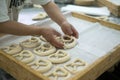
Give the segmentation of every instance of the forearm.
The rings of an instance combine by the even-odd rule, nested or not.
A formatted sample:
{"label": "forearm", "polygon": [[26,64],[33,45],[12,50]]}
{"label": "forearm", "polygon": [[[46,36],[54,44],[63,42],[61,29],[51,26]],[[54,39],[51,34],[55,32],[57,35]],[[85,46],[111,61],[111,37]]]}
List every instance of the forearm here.
{"label": "forearm", "polygon": [[43,5],[44,10],[46,11],[51,19],[60,25],[62,25],[62,23],[66,22],[66,19],[63,15],[58,7],[54,2],[51,2],[45,5]]}
{"label": "forearm", "polygon": [[38,28],[34,26],[31,26],[20,23],[13,21],[8,21],[0,23],[0,33],[3,33],[17,35],[32,35],[41,34],[39,33],[38,32]]}

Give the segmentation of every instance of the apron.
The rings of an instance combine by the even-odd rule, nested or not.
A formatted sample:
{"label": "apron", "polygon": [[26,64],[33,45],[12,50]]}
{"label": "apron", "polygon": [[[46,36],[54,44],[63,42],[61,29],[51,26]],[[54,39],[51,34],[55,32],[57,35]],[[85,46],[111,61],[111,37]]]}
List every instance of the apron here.
{"label": "apron", "polygon": [[[23,7],[24,6],[23,2],[18,3],[16,2],[21,0],[19,0],[6,0],[6,2],[8,10],[8,14],[10,18],[10,20],[17,21],[18,20],[18,16],[20,11]],[[11,1],[12,1],[14,2],[12,3]],[[19,5],[16,5],[17,4]]]}

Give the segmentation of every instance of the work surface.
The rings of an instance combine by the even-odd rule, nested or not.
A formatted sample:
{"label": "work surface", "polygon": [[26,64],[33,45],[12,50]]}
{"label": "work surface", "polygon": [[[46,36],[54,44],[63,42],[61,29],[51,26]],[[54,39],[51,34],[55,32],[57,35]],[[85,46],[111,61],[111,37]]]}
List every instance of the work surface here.
{"label": "work surface", "polygon": [[[32,18],[41,12],[43,12],[45,11],[41,8],[42,9],[38,8],[25,8],[21,10],[19,16],[19,22],[21,22],[27,24],[32,24],[37,22],[39,21],[33,21]],[[117,17],[111,14],[108,18],[108,21],[118,24],[120,24],[120,18]],[[66,6],[66,4],[58,4],[58,5],[60,8]],[[95,17],[97,16],[92,16]]]}
{"label": "work surface", "polygon": [[[82,59],[87,65],[86,67],[79,70],[78,69],[78,73],[72,75],[73,78],[68,77],[71,79],[77,80],[79,78],[82,80],[90,79],[91,80],[95,79],[98,76],[107,69],[111,67],[119,58],[118,51],[119,53],[120,35],[120,31],[118,30],[113,29],[102,25],[96,22],[95,23],[80,19],[81,18],[75,17],[74,16],[74,15],[70,13],[66,13],[65,15],[69,22],[75,26],[75,27],[78,31],[80,35],[78,40],[78,44],[72,49],[66,50],[70,55],[71,56],[71,60],[73,60],[77,58]],[[19,42],[24,40],[30,37],[21,37],[9,35],[1,38],[0,41],[1,47],[9,45],[15,43],[19,43]],[[48,19],[44,20],[33,25],[38,25],[36,26],[47,24],[52,25],[50,26],[54,28],[57,30],[62,33],[62,32],[59,26],[55,23]],[[23,75],[18,75],[14,74],[14,68],[13,71],[11,69],[9,65],[9,67],[5,67],[5,69],[9,69],[9,70],[15,77],[19,77],[19,79],[22,79]],[[22,70],[26,69],[24,64],[23,66],[22,64],[22,68],[23,67],[20,72],[22,72]],[[64,64],[57,65],[53,65],[59,67],[66,64],[65,62]],[[4,58],[6,60],[8,59],[3,56],[2,54],[3,58],[1,56],[1,60]],[[21,66],[21,64],[17,63],[18,66]],[[34,70],[33,73],[29,73],[31,74],[35,74]],[[28,67],[27,72],[29,72],[29,68]],[[2,67],[6,65],[1,65]],[[29,78],[31,77],[28,77],[26,74],[27,78]],[[93,75],[89,74],[92,73],[93,73]],[[17,73],[20,71],[17,69],[18,72]],[[61,80],[61,77],[60,79],[57,80]],[[54,66],[53,70],[55,68]],[[36,74],[38,75],[37,72]],[[24,77],[26,80],[25,76]],[[112,57],[113,55],[114,57]],[[9,64],[8,62],[7,64]],[[46,75],[45,73],[44,75]],[[43,78],[42,76],[41,78]],[[115,58],[115,61],[114,59]],[[16,71],[15,72],[16,74]]]}
{"label": "work surface", "polygon": [[[105,53],[106,52],[104,51],[110,51],[108,50],[112,48],[113,47],[105,48],[104,46],[105,50],[100,46],[99,46],[95,43],[93,44],[89,42],[87,43],[90,44],[91,46],[87,46],[87,44],[86,45],[82,44],[79,44],[79,45],[81,49],[78,51],[74,51],[78,53],[81,52],[79,53],[83,53],[83,54],[80,54],[80,56],[87,56],[85,57],[79,57],[83,59],[90,64],[91,63],[95,61],[93,60],[96,60],[101,57],[105,55]],[[41,10],[37,8],[25,8],[27,9],[23,9],[20,13],[19,18],[19,22],[21,22],[27,24],[32,24],[40,21],[32,21],[32,18],[40,12],[44,10],[41,9]],[[116,16],[111,15],[109,18],[110,22],[114,22],[115,23],[120,24],[120,18],[114,17]],[[98,29],[104,33],[104,31],[102,27],[101,29],[101,25],[97,23],[94,24],[89,26],[89,27],[92,26],[97,26],[98,24],[99,28]],[[95,30],[98,28],[93,28],[93,31],[89,31],[90,35],[93,35],[94,31]],[[98,38],[98,40],[104,38],[105,39],[109,37],[107,35],[103,35],[103,37],[102,38]],[[107,31],[108,34],[110,32],[106,30],[108,29],[107,28],[103,28]],[[78,39],[83,42],[84,42],[84,39]],[[113,45],[114,44],[114,47],[116,45],[113,43],[113,44],[111,43],[108,45]],[[101,49],[100,50],[95,47],[97,46]],[[89,53],[87,52],[92,52],[92,54],[86,54]],[[82,50],[86,49],[87,51],[86,52]],[[80,38],[83,37],[85,36],[81,36],[80,34]],[[91,41],[94,41],[94,39],[91,39]],[[101,35],[99,32],[97,33],[100,35]],[[114,41],[112,42],[116,42],[117,41],[112,40]],[[14,38],[17,38],[15,35]],[[85,34],[86,36],[89,34]],[[108,43],[109,42],[105,43],[108,44]],[[113,36],[115,37],[114,34]],[[86,38],[87,39],[90,37]],[[73,55],[75,54],[70,54]],[[64,6],[63,4],[62,6]],[[80,26],[82,26],[81,24]],[[9,39],[8,37],[7,39]],[[90,47],[92,46],[92,48]],[[101,44],[102,46],[102,43]],[[85,54],[84,53],[87,53]]]}

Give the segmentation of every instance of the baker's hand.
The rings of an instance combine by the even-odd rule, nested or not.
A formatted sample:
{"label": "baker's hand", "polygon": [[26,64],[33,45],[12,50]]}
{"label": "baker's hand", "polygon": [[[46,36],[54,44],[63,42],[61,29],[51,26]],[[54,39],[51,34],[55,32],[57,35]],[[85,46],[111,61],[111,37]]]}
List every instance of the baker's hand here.
{"label": "baker's hand", "polygon": [[54,38],[57,36],[61,36],[61,34],[52,28],[48,26],[43,26],[45,27],[41,27],[41,31],[40,31],[43,37],[54,46],[58,48],[63,48],[64,44],[63,46],[63,43],[61,43]]}
{"label": "baker's hand", "polygon": [[71,24],[66,21],[67,22],[64,22],[60,25],[63,32],[66,34],[71,36],[71,35],[77,38],[78,38],[79,35],[77,31]]}

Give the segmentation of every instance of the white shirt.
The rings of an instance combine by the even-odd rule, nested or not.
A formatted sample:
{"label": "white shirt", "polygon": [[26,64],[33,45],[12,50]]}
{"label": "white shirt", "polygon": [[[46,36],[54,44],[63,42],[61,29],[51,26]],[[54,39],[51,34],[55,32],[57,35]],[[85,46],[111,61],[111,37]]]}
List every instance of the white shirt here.
{"label": "white shirt", "polygon": [[[4,22],[10,20],[16,20],[17,21],[20,8],[16,8],[16,7],[9,8],[10,2],[12,0],[0,0],[0,22]],[[36,4],[44,5],[51,1],[52,0],[32,0],[33,3]]]}

